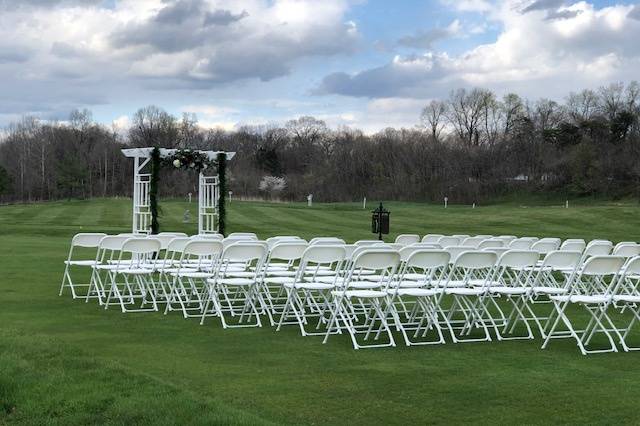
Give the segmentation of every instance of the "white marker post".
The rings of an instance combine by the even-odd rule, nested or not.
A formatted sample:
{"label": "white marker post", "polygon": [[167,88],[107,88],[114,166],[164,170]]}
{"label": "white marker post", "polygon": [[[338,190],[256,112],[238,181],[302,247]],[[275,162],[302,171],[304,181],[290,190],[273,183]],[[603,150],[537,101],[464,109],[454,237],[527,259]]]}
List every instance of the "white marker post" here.
{"label": "white marker post", "polygon": [[569,207],[569,202],[567,199],[565,203],[565,208],[568,209]]}
{"label": "white marker post", "polygon": [[366,202],[367,200],[365,196],[363,199],[363,209],[366,209]]}
{"label": "white marker post", "polygon": [[192,201],[192,193],[188,193],[188,202],[191,203]]}
{"label": "white marker post", "polygon": [[472,209],[475,209],[476,205],[474,202],[472,205]]}
{"label": "white marker post", "polygon": [[448,197],[444,197],[444,208],[446,209],[448,205]]}
{"label": "white marker post", "polygon": [[308,206],[308,207],[312,207],[312,204],[313,196],[314,195],[310,194],[307,196]]}
{"label": "white marker post", "polygon": [[228,201],[231,202],[232,197],[233,193],[232,191],[228,191]]}

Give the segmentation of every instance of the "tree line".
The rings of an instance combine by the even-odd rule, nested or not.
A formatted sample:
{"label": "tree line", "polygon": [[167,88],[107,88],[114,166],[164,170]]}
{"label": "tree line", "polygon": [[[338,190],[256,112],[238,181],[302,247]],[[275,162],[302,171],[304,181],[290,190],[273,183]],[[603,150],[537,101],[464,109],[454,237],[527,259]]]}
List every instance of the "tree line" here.
{"label": "tree line", "polygon": [[[447,99],[433,100],[425,106],[414,129],[388,128],[371,135],[346,127],[331,129],[321,120],[306,116],[278,125],[242,126],[233,131],[200,128],[195,116],[186,114],[178,118],[155,106],[144,107],[135,113],[127,133],[95,122],[89,110],[75,110],[65,123],[45,122],[28,116],[6,127],[0,135],[0,202],[14,202],[130,195],[132,190],[132,163],[119,152],[121,148],[150,146],[233,151],[238,152],[228,167],[228,188],[237,196],[303,201],[309,193],[318,201],[355,201],[364,198],[379,200],[441,201],[445,195],[452,202],[468,203],[485,201],[514,193],[549,193],[570,196],[637,197],[640,189],[640,84],[633,82],[626,85],[620,83],[570,94],[561,102],[545,99],[530,101],[512,93],[500,98],[488,90],[478,88],[453,90]],[[168,168],[161,173],[160,196],[183,196],[197,191],[197,176]]]}

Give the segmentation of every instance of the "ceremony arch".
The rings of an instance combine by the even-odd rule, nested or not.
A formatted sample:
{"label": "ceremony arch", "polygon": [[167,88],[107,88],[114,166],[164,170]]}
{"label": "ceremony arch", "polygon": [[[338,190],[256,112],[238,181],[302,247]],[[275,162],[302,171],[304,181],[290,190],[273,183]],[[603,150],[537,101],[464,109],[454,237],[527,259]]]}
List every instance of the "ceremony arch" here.
{"label": "ceremony arch", "polygon": [[[127,158],[134,158],[132,231],[136,234],[149,234],[157,232],[158,224],[154,185],[157,185],[157,176],[160,160],[174,162],[176,168],[195,169],[199,174],[198,205],[198,233],[203,234],[224,232],[224,216],[225,182],[221,182],[225,177],[226,162],[234,157],[236,152],[172,149],[145,147],[141,148],[129,148],[120,150]],[[180,159],[191,158],[191,163],[181,163]],[[154,154],[157,160],[154,167]],[[216,167],[208,167],[210,163]],[[147,166],[150,170],[144,171]]]}

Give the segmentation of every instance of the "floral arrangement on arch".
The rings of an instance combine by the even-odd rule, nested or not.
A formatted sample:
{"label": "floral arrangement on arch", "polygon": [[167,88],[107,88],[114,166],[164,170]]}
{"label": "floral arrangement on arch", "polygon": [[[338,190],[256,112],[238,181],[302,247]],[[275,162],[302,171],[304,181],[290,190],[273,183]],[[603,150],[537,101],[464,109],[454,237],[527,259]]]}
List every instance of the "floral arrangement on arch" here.
{"label": "floral arrangement on arch", "polygon": [[179,149],[173,154],[162,159],[163,164],[170,165],[176,168],[182,168],[188,170],[194,170],[199,172],[208,168],[214,161],[209,160],[207,155],[197,151],[183,149]]}

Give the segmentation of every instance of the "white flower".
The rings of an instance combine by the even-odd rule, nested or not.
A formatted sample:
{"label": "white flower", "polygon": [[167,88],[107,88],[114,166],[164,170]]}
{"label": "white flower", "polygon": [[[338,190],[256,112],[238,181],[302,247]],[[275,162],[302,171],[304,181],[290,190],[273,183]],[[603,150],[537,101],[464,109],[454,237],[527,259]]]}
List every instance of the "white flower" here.
{"label": "white flower", "polygon": [[173,165],[177,168],[179,168],[181,165],[181,163],[179,159],[175,159],[173,162]]}

